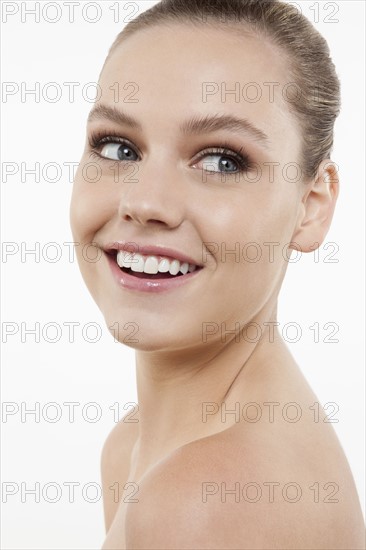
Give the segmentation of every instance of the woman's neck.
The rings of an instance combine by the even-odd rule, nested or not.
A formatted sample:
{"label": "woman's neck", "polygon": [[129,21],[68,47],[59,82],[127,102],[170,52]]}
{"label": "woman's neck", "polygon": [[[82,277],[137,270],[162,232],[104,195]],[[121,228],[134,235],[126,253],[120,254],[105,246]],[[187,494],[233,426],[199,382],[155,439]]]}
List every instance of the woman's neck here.
{"label": "woman's neck", "polygon": [[236,402],[251,402],[259,387],[265,380],[274,362],[281,364],[294,362],[275,326],[274,316],[270,316],[266,326],[259,318],[255,321],[265,328],[258,342],[251,342],[243,338],[235,340],[234,334],[223,343],[220,337],[212,344],[192,350],[180,350],[165,352],[150,352],[140,351],[136,352],[137,385],[139,404],[139,435],[136,447],[138,456],[147,464],[156,462],[159,458],[189,442],[225,430],[238,421],[236,411]]}

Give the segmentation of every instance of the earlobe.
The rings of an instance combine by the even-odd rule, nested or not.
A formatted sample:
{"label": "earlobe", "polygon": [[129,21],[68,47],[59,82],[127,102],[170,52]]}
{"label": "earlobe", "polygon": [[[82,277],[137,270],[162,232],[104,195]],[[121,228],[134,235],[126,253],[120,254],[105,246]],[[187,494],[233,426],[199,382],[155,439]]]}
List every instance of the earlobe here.
{"label": "earlobe", "polygon": [[297,226],[292,238],[294,245],[289,247],[297,250],[301,249],[302,252],[311,252],[315,250],[314,246],[319,247],[328,232],[332,220],[339,191],[339,186],[338,167],[334,162],[329,159],[325,159],[320,164],[314,179],[306,185],[306,190],[303,196],[299,211]]}

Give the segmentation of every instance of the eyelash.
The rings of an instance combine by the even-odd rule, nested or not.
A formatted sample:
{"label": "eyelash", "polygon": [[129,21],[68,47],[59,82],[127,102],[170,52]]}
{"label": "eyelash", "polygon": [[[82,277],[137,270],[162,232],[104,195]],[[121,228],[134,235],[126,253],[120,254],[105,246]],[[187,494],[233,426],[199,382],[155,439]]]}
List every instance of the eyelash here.
{"label": "eyelash", "polygon": [[[249,155],[245,151],[243,146],[238,149],[234,148],[224,140],[221,147],[209,147],[200,153],[195,163],[210,155],[221,155],[229,158],[238,164],[238,170],[233,172],[223,172],[207,171],[211,174],[221,176],[221,174],[230,175],[247,172],[252,169],[255,163],[251,159]],[[103,160],[112,160],[101,156],[98,150],[101,146],[110,143],[118,143],[131,147],[139,156],[139,154],[134,145],[127,139],[101,131],[93,132],[89,137],[89,144],[92,154]],[[128,161],[132,163],[137,161]]]}

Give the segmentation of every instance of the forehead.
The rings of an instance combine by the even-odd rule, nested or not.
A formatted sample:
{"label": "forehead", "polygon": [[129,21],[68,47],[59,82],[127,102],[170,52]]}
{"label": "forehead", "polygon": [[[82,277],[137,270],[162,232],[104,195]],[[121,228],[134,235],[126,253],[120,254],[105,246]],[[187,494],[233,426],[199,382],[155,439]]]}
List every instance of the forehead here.
{"label": "forehead", "polygon": [[261,128],[274,141],[283,140],[284,132],[293,144],[299,141],[299,130],[297,122],[289,108],[287,93],[291,84],[288,61],[283,51],[267,39],[256,35],[244,28],[240,32],[236,29],[214,27],[203,24],[195,25],[176,23],[167,26],[158,25],[138,31],[122,41],[114,50],[104,66],[99,82],[102,92],[101,103],[116,106],[116,90],[118,86],[118,100],[122,108],[138,118],[145,116],[146,123],[174,125],[195,112],[205,116],[213,113],[228,114],[245,117]]}

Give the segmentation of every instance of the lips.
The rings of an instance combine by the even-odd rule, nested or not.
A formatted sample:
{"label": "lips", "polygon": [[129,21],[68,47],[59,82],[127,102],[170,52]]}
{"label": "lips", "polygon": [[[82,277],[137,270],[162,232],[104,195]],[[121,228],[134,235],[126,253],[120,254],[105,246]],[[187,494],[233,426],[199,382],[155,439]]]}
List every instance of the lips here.
{"label": "lips", "polygon": [[193,272],[202,268],[195,260],[186,254],[174,249],[161,246],[141,244],[131,241],[113,241],[104,247],[105,252],[114,259],[121,271],[135,278],[146,279],[165,279],[181,277]]}
{"label": "lips", "polygon": [[134,291],[159,292],[176,289],[191,280],[195,279],[204,266],[196,259],[177,249],[159,245],[140,244],[133,241],[110,241],[101,247],[105,253],[113,275],[119,287]]}

